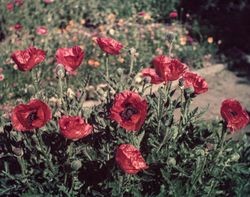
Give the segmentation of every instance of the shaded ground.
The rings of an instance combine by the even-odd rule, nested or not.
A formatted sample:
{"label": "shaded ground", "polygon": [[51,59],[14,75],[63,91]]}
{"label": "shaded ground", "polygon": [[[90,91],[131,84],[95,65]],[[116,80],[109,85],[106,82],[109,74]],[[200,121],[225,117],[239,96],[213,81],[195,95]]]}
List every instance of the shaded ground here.
{"label": "shaded ground", "polygon": [[221,118],[220,117],[220,109],[221,103],[224,99],[231,98],[237,99],[238,101],[248,109],[249,112],[250,108],[250,82],[247,78],[241,77],[237,77],[235,73],[232,72],[225,69],[215,74],[206,76],[205,77],[209,85],[209,91],[206,93],[198,96],[198,98],[194,99],[193,106],[195,106],[206,107],[208,103],[210,105],[208,110],[203,117],[205,119],[213,119],[217,117]]}

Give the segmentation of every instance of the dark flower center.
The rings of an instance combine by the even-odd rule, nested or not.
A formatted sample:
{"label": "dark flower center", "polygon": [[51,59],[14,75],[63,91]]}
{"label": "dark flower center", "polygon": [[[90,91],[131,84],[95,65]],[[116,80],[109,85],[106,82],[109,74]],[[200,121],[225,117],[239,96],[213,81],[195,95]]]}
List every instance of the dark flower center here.
{"label": "dark flower center", "polygon": [[131,105],[130,104],[125,107],[124,112],[123,110],[120,114],[123,119],[127,120],[131,120],[131,116],[138,113],[138,110]]}
{"label": "dark flower center", "polygon": [[35,112],[31,112],[28,116],[27,120],[28,120],[29,125],[31,125],[33,121],[37,119],[38,117],[37,118],[37,113]]}
{"label": "dark flower center", "polygon": [[230,114],[235,117],[236,115],[237,117],[237,112],[233,111],[230,111]]}

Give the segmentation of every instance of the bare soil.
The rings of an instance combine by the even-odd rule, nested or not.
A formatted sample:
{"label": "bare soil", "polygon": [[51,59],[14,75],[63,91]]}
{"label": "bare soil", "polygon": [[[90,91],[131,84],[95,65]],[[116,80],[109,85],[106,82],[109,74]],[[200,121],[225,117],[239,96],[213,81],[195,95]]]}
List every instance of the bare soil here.
{"label": "bare soil", "polygon": [[240,77],[236,76],[236,74],[226,69],[222,70],[217,73],[213,73],[215,74],[205,76],[206,81],[207,81],[209,86],[209,90],[207,93],[199,95],[198,96],[193,102],[193,106],[206,107],[209,103],[209,108],[208,110],[203,117],[205,119],[212,120],[210,119],[220,118],[220,108],[222,101],[228,98],[233,98],[239,101],[244,107],[250,111],[250,81],[245,77]]}

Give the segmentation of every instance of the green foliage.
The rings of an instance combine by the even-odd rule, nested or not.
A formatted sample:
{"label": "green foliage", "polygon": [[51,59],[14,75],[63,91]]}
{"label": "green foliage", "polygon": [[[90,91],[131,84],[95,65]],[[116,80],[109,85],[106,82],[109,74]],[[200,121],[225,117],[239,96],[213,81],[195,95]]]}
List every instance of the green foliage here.
{"label": "green foliage", "polygon": [[[148,115],[145,123],[140,131],[129,133],[107,117],[112,103],[114,93],[127,89],[138,91],[142,94],[153,85],[144,84],[142,88],[136,87],[130,75],[124,75],[126,83],[121,84],[116,83],[119,79],[119,73],[113,73],[109,82],[110,88],[106,89],[108,95],[100,105],[88,110],[81,107],[82,102],[75,97],[69,97],[63,92],[63,105],[53,107],[53,119],[46,126],[33,132],[27,132],[23,133],[14,131],[9,123],[5,123],[4,130],[1,134],[1,160],[0,164],[1,172],[1,195],[17,195],[22,194],[24,196],[45,194],[49,196],[59,195],[70,196],[84,195],[90,196],[192,196],[199,194],[211,196],[218,195],[235,195],[248,191],[248,184],[244,177],[249,177],[249,171],[241,160],[241,153],[244,143],[234,141],[230,139],[225,140],[226,128],[224,124],[216,121],[209,123],[200,121],[199,117],[204,113],[197,108],[190,110],[191,100],[196,99],[193,95],[178,87],[171,89],[171,83],[160,88],[157,92],[148,94],[146,98],[149,105]],[[114,159],[116,148],[123,143],[130,143],[138,147],[149,166],[148,169],[135,175],[128,175],[121,171],[117,166]],[[80,115],[87,118],[89,123],[94,126],[94,133],[87,137],[77,141],[66,140],[59,132],[57,123],[58,119],[58,112],[63,114]],[[47,100],[46,95],[37,94],[36,97]],[[65,89],[70,84],[62,84]],[[86,91],[84,86],[81,91]],[[61,95],[60,91],[55,94]],[[238,189],[239,184],[242,190]]]}
{"label": "green foliage", "polygon": [[[26,0],[22,7],[15,7],[14,12],[8,12],[5,6],[0,7],[0,32],[4,39],[1,43],[0,65],[4,70],[5,80],[0,82],[1,90],[1,103],[10,108],[31,98],[40,98],[50,105],[53,111],[53,118],[45,127],[29,132],[17,132],[13,129],[6,112],[1,111],[0,130],[0,196],[7,196],[139,196],[243,196],[249,194],[249,144],[245,136],[242,141],[235,141],[230,138],[225,139],[226,132],[225,125],[220,121],[206,122],[201,119],[205,111],[197,108],[191,109],[192,100],[197,98],[182,87],[171,87],[170,83],[152,93],[152,86],[144,80],[138,84],[135,76],[143,67],[147,67],[155,54],[168,54],[179,58],[190,66],[196,68],[202,67],[204,55],[214,55],[217,49],[215,44],[208,44],[205,39],[191,43],[181,44],[180,39],[189,35],[186,31],[186,24],[182,25],[176,21],[170,25],[154,23],[155,19],[163,20],[168,19],[168,13],[176,8],[178,0],[162,0],[92,1],[60,1],[47,5],[41,1]],[[124,90],[133,90],[144,96],[149,106],[146,121],[140,131],[129,133],[109,119],[109,112],[115,94]],[[54,56],[57,48],[80,45],[85,50],[85,59],[76,76],[66,75],[59,83]],[[130,143],[139,148],[150,168],[135,175],[125,174],[115,163],[115,151],[121,143]],[[63,114],[84,116],[94,127],[94,132],[86,138],[75,141],[66,140],[59,132],[58,119]],[[29,72],[24,73],[13,69],[13,64],[10,59],[10,55],[13,51],[27,48],[30,44],[46,50],[46,61]],[[104,76],[105,57],[92,40],[97,34],[115,38],[124,44],[125,48],[120,57],[109,57],[110,79]],[[50,32],[45,36],[35,35],[35,27],[45,25]],[[16,23],[20,23],[24,26],[22,32],[14,32],[8,28]],[[94,98],[99,104],[93,107],[84,107],[85,102]],[[137,16],[141,10],[151,14],[151,18],[146,20]],[[100,67],[95,68],[88,66],[88,61],[93,59],[100,63]],[[103,88],[96,88],[102,82]],[[7,2],[1,1],[2,6]]]}

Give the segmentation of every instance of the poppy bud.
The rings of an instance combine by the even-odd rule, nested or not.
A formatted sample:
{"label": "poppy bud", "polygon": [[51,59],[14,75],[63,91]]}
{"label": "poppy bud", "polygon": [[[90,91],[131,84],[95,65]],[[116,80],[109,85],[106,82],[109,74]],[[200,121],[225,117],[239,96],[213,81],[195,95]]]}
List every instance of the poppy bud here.
{"label": "poppy bud", "polygon": [[171,157],[170,157],[167,162],[169,164],[167,165],[175,166],[176,165],[176,161],[175,158]]}
{"label": "poppy bud", "polygon": [[231,155],[230,160],[232,162],[236,162],[240,159],[240,155],[237,153],[235,153]]}
{"label": "poppy bud", "polygon": [[59,64],[58,64],[57,68],[56,73],[59,79],[60,78],[61,79],[65,77],[65,71],[63,67],[63,65]]}
{"label": "poppy bud", "polygon": [[22,148],[11,146],[12,150],[12,151],[15,155],[20,157],[23,156],[23,152],[24,153]]}
{"label": "poppy bud", "polygon": [[36,94],[35,93],[35,89],[34,85],[29,85],[27,88],[27,92],[31,94],[32,95]]}
{"label": "poppy bud", "polygon": [[79,160],[74,160],[71,164],[71,168],[76,171],[80,169],[82,166],[82,162]]}

